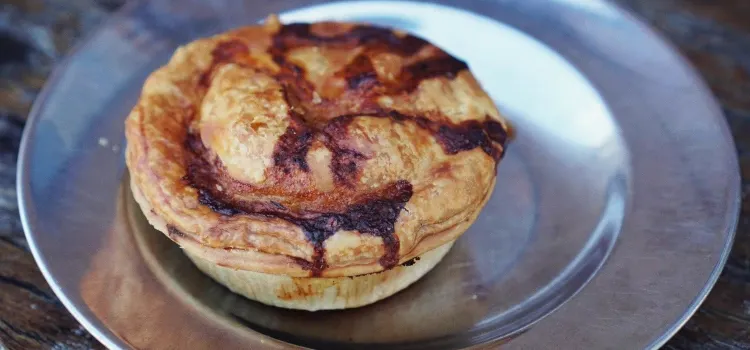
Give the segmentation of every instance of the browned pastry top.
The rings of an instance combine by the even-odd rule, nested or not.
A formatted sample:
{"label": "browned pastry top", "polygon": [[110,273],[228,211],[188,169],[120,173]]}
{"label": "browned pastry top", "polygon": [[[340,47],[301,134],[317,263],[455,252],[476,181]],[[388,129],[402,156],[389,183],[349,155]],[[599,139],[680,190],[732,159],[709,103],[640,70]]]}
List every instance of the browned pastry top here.
{"label": "browned pastry top", "polygon": [[218,264],[262,272],[306,276],[341,276],[375,272],[404,262],[457,237],[472,223],[494,186],[496,164],[503,155],[508,129],[492,102],[468,70],[466,64],[420,38],[377,27],[350,23],[282,24],[273,16],[262,26],[247,27],[196,41],[178,49],[168,64],[153,73],[146,81],[139,101],[126,121],[127,157],[134,194],[152,224],[183,246]]}

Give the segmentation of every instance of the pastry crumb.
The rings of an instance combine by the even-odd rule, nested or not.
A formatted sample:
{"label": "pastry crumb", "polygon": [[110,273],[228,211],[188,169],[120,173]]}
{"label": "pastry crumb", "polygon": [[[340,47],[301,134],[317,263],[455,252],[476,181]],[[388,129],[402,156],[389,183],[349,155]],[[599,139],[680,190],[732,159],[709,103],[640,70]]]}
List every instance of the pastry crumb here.
{"label": "pastry crumb", "polygon": [[319,104],[323,101],[322,100],[320,96],[317,92],[318,91],[313,91],[312,96],[312,103],[315,104]]}
{"label": "pastry crumb", "polygon": [[101,137],[100,137],[98,141],[99,145],[103,147],[105,147],[109,144],[109,140],[107,138]]}

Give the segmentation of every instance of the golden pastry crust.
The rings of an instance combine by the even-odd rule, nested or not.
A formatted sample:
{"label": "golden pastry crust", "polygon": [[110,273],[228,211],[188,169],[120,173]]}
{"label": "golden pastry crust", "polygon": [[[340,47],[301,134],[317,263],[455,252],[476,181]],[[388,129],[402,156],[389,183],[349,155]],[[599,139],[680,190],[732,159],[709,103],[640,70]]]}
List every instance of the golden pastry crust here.
{"label": "golden pastry crust", "polygon": [[459,237],[475,219],[494,188],[496,166],[503,154],[509,128],[464,63],[421,39],[403,33],[365,25],[332,22],[282,25],[273,16],[262,26],[246,27],[191,43],[178,49],[168,64],[148,76],[139,101],[126,120],[127,156],[134,196],[153,225],[193,254],[226,267],[297,277],[316,276],[333,277],[366,274],[389,269]]}

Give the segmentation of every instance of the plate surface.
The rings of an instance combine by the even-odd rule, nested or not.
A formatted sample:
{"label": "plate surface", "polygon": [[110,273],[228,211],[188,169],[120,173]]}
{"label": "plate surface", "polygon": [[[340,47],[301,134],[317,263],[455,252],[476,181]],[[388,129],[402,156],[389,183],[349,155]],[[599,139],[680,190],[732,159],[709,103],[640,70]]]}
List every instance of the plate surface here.
{"label": "plate surface", "polygon": [[[56,293],[82,324],[107,346],[115,348],[283,348],[295,345],[319,348],[452,348],[493,345],[503,341],[510,348],[646,348],[659,346],[682,325],[708,293],[724,263],[731,244],[739,206],[739,175],[731,137],[716,105],[699,79],[677,54],[638,21],[609,4],[593,0],[466,0],[422,2],[362,1],[180,1],[154,0],[130,3],[78,49],[56,72],[34,107],[25,135],[19,162],[19,200],[26,233],[40,267]],[[167,61],[176,47],[196,38],[257,22],[270,13],[280,13],[282,21],[355,20],[400,28],[425,38],[464,60],[518,131],[498,171],[498,186],[480,217],[437,268],[412,287],[375,305],[353,310],[310,313],[276,309],[238,297],[199,272],[173,243],[148,225],[130,195],[123,155],[123,123],[147,74]]]}

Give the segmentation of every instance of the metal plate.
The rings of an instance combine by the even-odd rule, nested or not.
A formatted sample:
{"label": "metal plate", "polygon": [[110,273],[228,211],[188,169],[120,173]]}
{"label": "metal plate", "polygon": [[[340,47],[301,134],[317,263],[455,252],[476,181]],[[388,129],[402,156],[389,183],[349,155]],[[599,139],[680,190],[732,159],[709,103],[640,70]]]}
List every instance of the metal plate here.
{"label": "metal plate", "polygon": [[[24,136],[19,168],[19,199],[24,225],[33,253],[52,288],[80,322],[107,346],[114,348],[283,348],[295,345],[324,348],[451,348],[495,345],[503,340],[508,348],[650,348],[664,343],[696,309],[717,278],[731,245],[739,204],[739,173],[731,137],[716,104],[691,68],[653,33],[613,5],[594,0],[464,0],[423,2],[347,1],[180,1],[155,0],[130,3],[61,65],[36,103]],[[498,171],[498,186],[481,216],[436,269],[411,288],[375,305],[347,311],[308,313],[271,308],[238,297],[200,273],[173,243],[147,225],[129,193],[122,152],[124,147],[123,122],[147,74],[167,61],[175,47],[196,38],[258,21],[274,11],[285,21],[333,19],[364,21],[401,28],[426,38],[468,62],[480,81],[517,129],[517,136]]]}

